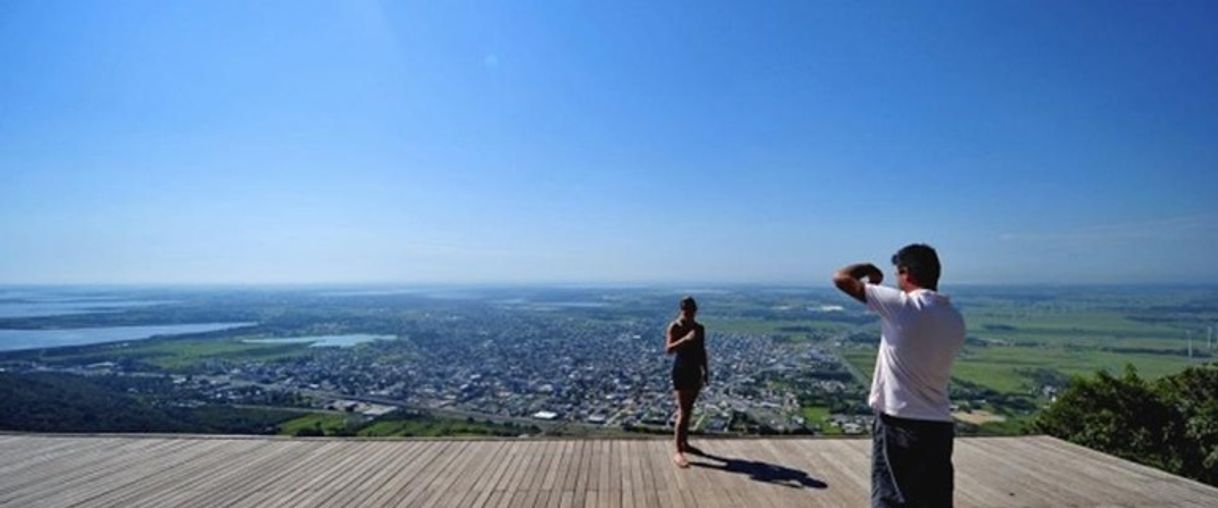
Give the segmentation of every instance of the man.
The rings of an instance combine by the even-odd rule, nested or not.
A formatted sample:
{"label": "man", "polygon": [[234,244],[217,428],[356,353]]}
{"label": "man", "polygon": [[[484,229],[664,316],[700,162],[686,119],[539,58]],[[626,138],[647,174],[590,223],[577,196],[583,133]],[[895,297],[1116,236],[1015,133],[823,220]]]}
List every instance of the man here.
{"label": "man", "polygon": [[903,248],[893,256],[899,290],[879,285],[883,278],[881,271],[871,263],[849,265],[834,274],[834,283],[839,289],[863,303],[881,317],[882,333],[868,403],[877,412],[873,429],[872,507],[951,507],[954,477],[951,460],[954,430],[948,397],[948,386],[952,364],[965,339],[964,320],[947,297],[937,292],[941,268],[935,249],[923,244],[913,244]]}

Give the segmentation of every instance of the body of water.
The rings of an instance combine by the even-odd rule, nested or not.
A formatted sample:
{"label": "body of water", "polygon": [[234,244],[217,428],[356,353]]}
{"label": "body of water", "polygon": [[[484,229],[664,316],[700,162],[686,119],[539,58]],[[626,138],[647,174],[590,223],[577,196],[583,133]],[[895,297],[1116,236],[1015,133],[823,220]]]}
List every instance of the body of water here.
{"label": "body of water", "polygon": [[157,336],[166,336],[208,332],[250,326],[257,323],[203,323],[195,324],[128,326],[41,330],[0,330],[0,350],[6,351],[26,349],[47,348],[145,339]]}
{"label": "body of water", "polygon": [[311,343],[312,347],[350,347],[360,343],[369,342],[377,340],[392,340],[396,338],[391,335],[353,334],[346,334],[344,335],[329,335],[298,337],[263,339],[253,339],[245,340],[246,343],[269,344],[298,343]]}

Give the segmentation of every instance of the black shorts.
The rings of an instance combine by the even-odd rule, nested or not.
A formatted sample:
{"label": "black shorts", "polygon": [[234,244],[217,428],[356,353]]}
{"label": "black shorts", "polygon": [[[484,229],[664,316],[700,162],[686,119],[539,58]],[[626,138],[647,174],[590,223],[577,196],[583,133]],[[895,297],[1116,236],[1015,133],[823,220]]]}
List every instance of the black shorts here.
{"label": "black shorts", "polygon": [[877,413],[873,430],[872,469],[872,507],[951,507],[953,501],[954,471],[951,459],[953,446],[954,426],[952,422],[929,421],[900,418]]}
{"label": "black shorts", "polygon": [[702,388],[702,371],[700,366],[694,365],[690,366],[677,364],[674,364],[672,371],[672,381],[674,390],[695,390]]}

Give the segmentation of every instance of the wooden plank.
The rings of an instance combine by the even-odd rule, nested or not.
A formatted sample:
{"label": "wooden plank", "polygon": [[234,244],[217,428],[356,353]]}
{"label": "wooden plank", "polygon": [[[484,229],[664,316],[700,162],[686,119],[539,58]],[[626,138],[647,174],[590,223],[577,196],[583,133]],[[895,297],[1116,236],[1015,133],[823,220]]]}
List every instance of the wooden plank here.
{"label": "wooden plank", "polygon": [[573,506],[575,489],[578,479],[580,473],[579,466],[582,460],[581,451],[581,442],[577,441],[568,442],[568,452],[566,455],[566,462],[562,471],[561,480],[556,486],[556,490],[563,493],[559,498],[561,506]]}
{"label": "wooden plank", "polygon": [[44,463],[75,455],[89,454],[98,450],[107,450],[121,440],[102,438],[83,439],[71,438],[31,438],[27,440],[18,440],[13,444],[4,446],[0,452],[0,456],[4,457],[5,464],[0,464],[0,478],[4,478],[16,471],[27,470]]}
{"label": "wooden plank", "polygon": [[667,451],[666,443],[659,441],[641,441],[640,448],[636,456],[637,464],[642,478],[643,492],[643,506],[647,508],[657,508],[661,507],[655,474],[651,465],[656,454],[664,455]]}
{"label": "wooden plank", "polygon": [[537,448],[537,443],[520,443],[519,446],[523,447],[525,457],[522,463],[516,470],[509,483],[509,495],[503,503],[510,508],[521,508],[525,503],[529,493],[528,488],[533,478],[533,474],[540,457]]}
{"label": "wooden plank", "polygon": [[378,504],[382,506],[406,506],[408,502],[419,495],[421,491],[448,462],[455,458],[468,443],[459,441],[455,442],[435,443],[442,446],[433,453],[426,464],[421,464],[413,470],[410,476],[401,478],[394,489],[392,495],[380,500]]}
{"label": "wooden plank", "polygon": [[[38,498],[27,498],[23,503],[54,505],[68,505],[84,502],[113,491],[117,488],[130,492],[135,491],[149,497],[156,496],[157,478],[175,470],[176,466],[190,467],[208,452],[216,451],[223,452],[223,443],[210,443],[203,441],[187,441],[181,444],[186,446],[172,454],[168,454],[141,461],[139,457],[132,457],[131,462],[79,478],[80,482],[73,485],[69,488],[50,490],[49,495]],[[131,486],[138,483],[138,489]]]}
{"label": "wooden plank", "polygon": [[490,500],[496,497],[497,488],[520,454],[520,449],[516,446],[510,446],[506,455],[500,458],[500,462],[491,477],[484,480],[480,480],[474,487],[479,493],[471,506],[475,508],[480,508],[484,506],[490,506]]}
{"label": "wooden plank", "polygon": [[104,497],[88,502],[134,508],[141,506],[183,506],[190,497],[210,497],[226,488],[232,488],[231,482],[234,478],[226,474],[241,470],[253,462],[275,454],[270,451],[280,445],[274,441],[235,440],[231,442],[221,441],[222,448],[198,455],[186,465],[135,480],[139,488],[131,489],[116,489]]}
{"label": "wooden plank", "polygon": [[344,489],[342,493],[325,501],[326,506],[361,506],[398,470],[395,465],[403,462],[402,456],[411,454],[419,447],[419,442],[399,441],[379,442],[385,453],[380,453],[367,464],[361,464],[362,474],[350,488]]}
{"label": "wooden plank", "polygon": [[379,489],[362,502],[354,506],[392,506],[391,500],[397,497],[404,496],[407,487],[422,470],[441,457],[451,447],[456,445],[452,442],[442,442],[422,441],[420,445],[411,449],[395,458],[394,473],[384,480]]}
{"label": "wooden plank", "polygon": [[194,484],[206,478],[206,472],[239,462],[241,455],[262,450],[274,445],[268,441],[242,440],[232,441],[208,440],[195,442],[195,448],[178,452],[182,461],[150,473],[136,468],[111,474],[98,479],[105,487],[89,497],[71,501],[92,505],[104,504],[136,507],[140,502],[162,506],[179,506],[181,497],[189,493]]}
{"label": "wooden plank", "polygon": [[987,441],[972,443],[982,455],[987,455],[1000,462],[999,477],[992,480],[1006,486],[1010,492],[1014,492],[1016,500],[1035,499],[1053,505],[1062,506],[1089,502],[1071,491],[1076,488],[1086,488],[1082,485],[1061,486],[1054,482],[1045,482],[1039,471],[1047,465],[1034,462],[1029,462],[1020,456],[1021,450],[1012,450],[1011,443],[998,447],[992,447]]}
{"label": "wooden plank", "polygon": [[[718,442],[708,442],[704,444],[745,465],[746,471],[731,471],[717,470],[711,480],[718,486],[721,493],[721,500],[731,506],[739,506],[746,504],[767,508],[772,506],[772,502],[781,496],[785,496],[792,501],[798,502],[793,488],[781,486],[764,480],[768,474],[789,469],[778,469],[787,467],[785,461],[777,459],[767,446],[772,441],[764,440],[749,441],[745,440],[727,440]],[[757,468],[765,468],[756,479]],[[749,495],[743,496],[745,491],[750,491]]]}
{"label": "wooden plank", "polygon": [[494,491],[503,493],[499,501],[502,506],[509,506],[511,499],[515,492],[518,477],[531,457],[528,449],[521,443],[517,443],[516,449],[516,453],[511,457],[511,461],[493,488]]}
{"label": "wooden plank", "polygon": [[649,471],[646,470],[645,460],[644,456],[650,452],[650,443],[646,441],[631,442],[629,460],[632,471],[632,485],[635,492],[633,497],[636,508],[653,508],[658,505],[658,501],[648,501],[649,491],[654,491],[654,483]]}
{"label": "wooden plank", "polygon": [[555,485],[559,480],[561,470],[560,468],[564,462],[568,453],[570,441],[554,441],[557,451],[555,454],[555,460],[549,463],[541,488],[547,491],[555,489]]}
{"label": "wooden plank", "polygon": [[295,481],[291,488],[282,489],[280,496],[275,497],[267,506],[310,506],[316,503],[317,498],[327,495],[332,481],[351,465],[362,459],[358,442],[331,441],[336,445],[330,448],[330,453],[321,456],[309,464],[294,465],[289,468],[289,477],[295,476]]}
{"label": "wooden plank", "polygon": [[416,501],[410,506],[439,506],[443,501],[442,495],[451,489],[454,483],[460,479],[463,474],[481,459],[480,451],[486,443],[479,441],[469,441],[461,451],[459,456],[440,472],[435,479]]}
{"label": "wooden plank", "polygon": [[550,464],[556,460],[560,454],[560,449],[554,442],[538,441],[537,446],[538,458],[531,470],[527,483],[523,486],[527,494],[520,505],[523,508],[536,508],[540,506],[544,506],[545,496],[542,486]]}
{"label": "wooden plank", "polygon": [[1047,462],[1065,461],[1086,462],[1095,466],[1080,469],[1079,472],[1090,476],[1094,482],[1102,483],[1113,477],[1127,478],[1118,482],[1122,487],[1130,488],[1142,486],[1138,493],[1156,500],[1170,499],[1182,501],[1197,500],[1206,501],[1218,494],[1218,488],[1115,457],[1049,436],[1036,436],[1021,439],[1021,443],[1033,450],[1028,453],[1044,456]]}
{"label": "wooden plank", "polygon": [[339,468],[317,487],[316,493],[301,504],[308,506],[332,506],[340,504],[339,499],[346,496],[352,495],[357,485],[367,480],[372,470],[371,466],[385,460],[394,447],[392,443],[371,441],[367,442],[357,441],[353,441],[345,443],[345,453],[353,459],[347,466]]}
{"label": "wooden plank", "polygon": [[[255,499],[274,499],[289,495],[297,484],[301,468],[308,468],[325,460],[341,443],[332,441],[287,441],[280,444],[281,453],[275,453],[263,463],[255,464],[255,469],[248,471],[242,470],[231,485],[213,484],[214,491],[197,497],[187,506],[223,507],[240,506],[250,506]],[[262,501],[255,506],[265,506],[270,502]]]}
{"label": "wooden plank", "polygon": [[615,442],[610,440],[601,440],[603,452],[601,459],[603,468],[601,476],[601,491],[600,508],[621,508],[621,473],[615,451]]}
{"label": "wooden plank", "polygon": [[[16,506],[209,506],[471,506],[617,508],[747,506],[761,508],[804,506],[866,506],[869,496],[870,440],[787,439],[700,440],[698,444],[715,456],[741,461],[731,470],[699,468],[679,470],[670,463],[671,443],[666,440],[460,441],[381,441],[168,437],[62,437],[20,436],[0,440],[0,468],[11,473],[0,477],[0,504]],[[957,501],[958,506],[1218,506],[1218,489],[1046,437],[959,438],[956,445]],[[828,484],[825,489],[789,486],[811,478]]]}
{"label": "wooden plank", "polygon": [[[76,474],[69,477],[60,478],[50,489],[51,478],[42,478],[26,484],[23,488],[12,492],[13,496],[2,502],[17,505],[24,505],[49,503],[49,499],[57,496],[70,495],[87,497],[105,486],[103,482],[104,476],[113,471],[128,471],[134,468],[154,467],[168,463],[172,459],[163,455],[153,458],[147,463],[140,463],[143,456],[137,449],[135,453],[124,453],[99,462],[90,461],[88,467],[74,470]],[[163,442],[144,446],[163,446],[169,449],[190,447],[190,442]],[[179,457],[175,460],[183,460]]]}
{"label": "wooden plank", "polygon": [[360,494],[361,486],[373,480],[395,456],[399,452],[400,444],[395,442],[374,441],[368,443],[368,448],[363,453],[363,458],[338,476],[328,489],[329,494],[317,499],[316,504],[320,506],[343,506],[351,498],[356,497]]}
{"label": "wooden plank", "polygon": [[955,499],[957,503],[966,506],[997,506],[1012,505],[1024,500],[1014,498],[1014,493],[1002,487],[997,480],[1003,472],[999,470],[1001,465],[992,460],[974,460],[980,457],[984,457],[984,453],[972,446],[967,439],[955,439],[953,459],[955,474]]}
{"label": "wooden plank", "polygon": [[808,466],[824,476],[816,478],[827,484],[827,496],[826,505],[866,505],[870,503],[871,439],[830,439],[822,442],[810,441],[799,443],[797,447],[799,453],[809,458]]}
{"label": "wooden plank", "polygon": [[468,506],[473,504],[480,494],[479,487],[485,485],[483,482],[491,477],[501,466],[500,462],[507,456],[507,450],[515,445],[506,441],[494,441],[489,443],[478,452],[480,456],[476,468],[465,473],[459,481],[454,483],[452,496],[446,500],[444,505],[451,508]]}
{"label": "wooden plank", "polygon": [[150,448],[173,446],[170,441],[150,439],[144,440],[121,439],[112,441],[108,447],[87,449],[77,453],[71,453],[59,460],[43,462],[12,471],[0,478],[0,503],[4,502],[3,494],[9,494],[25,487],[45,481],[47,477],[52,475],[73,476],[80,474],[100,463],[110,463],[122,460],[124,454],[132,453],[139,454]]}
{"label": "wooden plank", "polygon": [[547,474],[546,480],[543,483],[543,491],[547,492],[547,498],[544,504],[545,508],[557,508],[560,506],[563,492],[563,481],[566,471],[570,466],[572,457],[573,443],[570,439],[559,442],[559,454],[557,459]]}
{"label": "wooden plank", "polygon": [[574,506],[581,508],[586,508],[586,503],[590,483],[592,476],[592,462],[594,454],[592,443],[591,441],[579,441],[580,453],[580,461],[578,466],[578,473],[574,487],[574,495],[573,502]]}
{"label": "wooden plank", "polygon": [[[155,469],[175,460],[173,452],[187,448],[193,444],[188,440],[149,440],[139,443],[119,454],[99,457],[99,460],[89,460],[82,466],[70,468],[66,473],[50,475],[44,473],[31,480],[27,479],[21,488],[4,491],[4,497],[0,497],[0,504],[11,504],[17,506],[28,505],[52,493],[80,488],[114,471],[130,468],[140,468],[146,471]],[[50,482],[54,477],[58,477],[58,481]]]}
{"label": "wooden plank", "polygon": [[434,466],[424,469],[414,489],[407,489],[405,497],[397,501],[394,505],[408,507],[421,506],[420,500],[430,493],[434,483],[440,478],[457,462],[462,459],[466,451],[472,444],[468,441],[461,441],[458,446],[445,453]]}
{"label": "wooden plank", "polygon": [[261,461],[246,468],[237,468],[232,474],[235,479],[230,480],[222,479],[218,473],[203,488],[208,490],[186,501],[185,506],[225,507],[236,506],[263,506],[269,503],[269,499],[277,498],[285,494],[286,489],[276,488],[279,482],[287,482],[297,467],[307,467],[327,456],[338,443],[294,440],[280,443],[277,453],[272,453],[265,461]]}
{"label": "wooden plank", "polygon": [[636,508],[637,504],[636,494],[637,494],[636,484],[639,480],[637,478],[636,469],[632,460],[632,455],[634,451],[632,441],[624,441],[619,443],[618,450],[618,460],[621,478],[622,498],[622,504],[623,508]]}

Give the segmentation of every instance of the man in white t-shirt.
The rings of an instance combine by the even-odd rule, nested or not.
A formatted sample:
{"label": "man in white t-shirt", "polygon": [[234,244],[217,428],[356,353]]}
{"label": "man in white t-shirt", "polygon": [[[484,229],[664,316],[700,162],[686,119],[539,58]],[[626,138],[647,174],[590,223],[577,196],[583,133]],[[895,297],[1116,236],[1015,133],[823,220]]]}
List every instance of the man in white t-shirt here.
{"label": "man in white t-shirt", "polygon": [[941,269],[935,249],[923,244],[913,244],[903,248],[893,256],[899,290],[879,285],[883,278],[882,272],[871,263],[849,265],[835,273],[834,282],[839,289],[863,303],[881,317],[881,337],[868,404],[877,412],[873,429],[872,507],[936,507],[952,505],[954,471],[951,461],[954,427],[947,395],[952,364],[965,339],[964,320],[947,297],[936,292]]}

